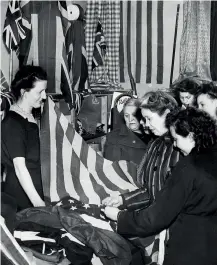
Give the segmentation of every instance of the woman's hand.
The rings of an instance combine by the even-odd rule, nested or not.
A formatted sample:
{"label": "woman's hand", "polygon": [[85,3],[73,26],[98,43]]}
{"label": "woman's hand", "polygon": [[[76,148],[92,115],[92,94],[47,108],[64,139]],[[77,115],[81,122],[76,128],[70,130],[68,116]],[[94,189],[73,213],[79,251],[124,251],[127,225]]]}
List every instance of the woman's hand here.
{"label": "woman's hand", "polygon": [[105,198],[102,202],[103,205],[108,206],[116,207],[116,208],[123,204],[123,200],[121,196],[117,195],[118,196],[113,196]]}
{"label": "woman's hand", "polygon": [[117,217],[119,212],[120,212],[120,210],[114,207],[107,206],[106,208],[105,206],[104,213],[109,219],[110,219],[114,221],[117,221]]}

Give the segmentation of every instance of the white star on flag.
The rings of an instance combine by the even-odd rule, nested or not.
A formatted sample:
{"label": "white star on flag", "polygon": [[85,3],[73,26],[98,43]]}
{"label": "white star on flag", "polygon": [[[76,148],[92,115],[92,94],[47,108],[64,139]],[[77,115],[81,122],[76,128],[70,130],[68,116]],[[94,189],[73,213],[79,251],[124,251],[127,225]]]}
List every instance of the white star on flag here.
{"label": "white star on flag", "polygon": [[78,207],[73,206],[69,209],[74,210],[78,209],[76,208]]}
{"label": "white star on flag", "polygon": [[70,199],[69,198],[69,203],[74,203],[74,200]]}
{"label": "white star on flag", "polygon": [[62,205],[62,201],[61,201],[57,203],[56,206],[61,206]]}
{"label": "white star on flag", "polygon": [[85,204],[83,207],[86,209],[90,208],[89,204]]}

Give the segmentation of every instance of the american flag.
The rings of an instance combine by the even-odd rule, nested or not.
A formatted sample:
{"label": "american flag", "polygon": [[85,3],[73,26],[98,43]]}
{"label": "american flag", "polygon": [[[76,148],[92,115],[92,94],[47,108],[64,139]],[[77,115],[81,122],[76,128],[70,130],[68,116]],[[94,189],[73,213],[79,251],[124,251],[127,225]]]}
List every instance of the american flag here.
{"label": "american flag", "polygon": [[[146,84],[151,87],[160,88],[169,87],[170,81],[170,75],[175,27],[177,5],[177,1],[163,1],[159,0],[155,1],[120,1],[120,32],[119,55],[119,62],[120,81],[123,87],[130,83],[130,79],[134,79],[137,84]],[[174,78],[179,75],[179,48],[182,31],[182,4],[181,6],[178,24],[177,41],[174,74]],[[143,89],[147,86],[143,85]]]}
{"label": "american flag", "polygon": [[23,17],[21,7],[21,1],[15,0],[10,0],[8,4],[8,8],[6,13],[6,17],[3,32],[3,39],[6,46],[8,50],[13,49],[14,49],[19,45],[20,41],[21,40],[26,38],[26,31],[27,29],[31,29],[31,25],[28,20]]}
{"label": "american flag", "polygon": [[49,98],[44,107],[41,122],[41,155],[42,177],[45,200],[48,204],[58,201],[65,197],[72,197],[84,203],[100,205],[102,200],[108,196],[114,194],[119,194],[127,191],[131,191],[137,189],[136,176],[137,167],[132,162],[121,161],[113,162],[105,159],[95,152],[74,129],[52,100]]}
{"label": "american flag", "polygon": [[106,45],[105,38],[103,32],[102,25],[100,21],[98,21],[97,27],[96,29],[94,47],[92,63],[92,70],[96,67],[97,67],[104,64],[103,61],[103,59],[106,53]]}

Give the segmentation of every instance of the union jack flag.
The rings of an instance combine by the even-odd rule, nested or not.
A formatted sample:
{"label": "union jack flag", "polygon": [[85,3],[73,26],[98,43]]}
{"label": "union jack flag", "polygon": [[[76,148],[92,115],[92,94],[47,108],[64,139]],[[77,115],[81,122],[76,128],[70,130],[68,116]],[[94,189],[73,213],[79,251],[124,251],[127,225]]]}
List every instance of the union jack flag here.
{"label": "union jack flag", "polygon": [[105,56],[106,52],[106,45],[105,38],[103,32],[102,25],[100,21],[98,21],[98,25],[97,26],[95,39],[93,55],[92,66],[92,70],[96,67],[103,65],[103,57]]}
{"label": "union jack flag", "polygon": [[[9,1],[4,27],[3,32],[3,40],[8,50],[13,49],[15,49],[19,44],[21,40],[26,38],[26,31],[27,29],[31,30],[31,25],[28,20],[23,17],[21,9],[21,1],[15,0],[11,0],[13,1]],[[29,1],[24,1],[27,2]]]}

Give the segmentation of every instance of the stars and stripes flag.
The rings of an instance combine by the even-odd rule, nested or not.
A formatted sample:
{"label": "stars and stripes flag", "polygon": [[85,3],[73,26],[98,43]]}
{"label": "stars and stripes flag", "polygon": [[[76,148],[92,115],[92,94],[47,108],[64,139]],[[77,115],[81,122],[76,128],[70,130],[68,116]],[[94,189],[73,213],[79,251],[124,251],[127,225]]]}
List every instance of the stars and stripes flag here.
{"label": "stars and stripes flag", "polygon": [[[21,1],[15,0],[11,0],[8,4],[8,8],[6,13],[6,17],[3,32],[3,40],[8,50],[13,49],[14,49],[19,45],[20,41],[21,40],[26,38],[26,31],[27,29],[31,29],[31,25],[28,20],[23,17],[21,7]],[[27,2],[29,1],[24,1]]]}
{"label": "stars and stripes flag", "polygon": [[105,159],[95,152],[74,129],[52,100],[48,98],[43,111],[41,122],[41,155],[42,177],[45,199],[46,203],[56,202],[65,197],[72,197],[84,203],[94,204],[99,205],[103,199],[113,194],[119,194],[127,191],[131,191],[137,188],[136,179],[136,173],[137,169],[134,163],[124,161],[114,162]]}
{"label": "stars and stripes flag", "polygon": [[95,38],[94,47],[92,63],[92,70],[96,67],[97,67],[104,64],[103,62],[105,54],[106,54],[106,45],[105,38],[103,32],[102,25],[100,21],[101,20],[99,20],[97,25]]}

